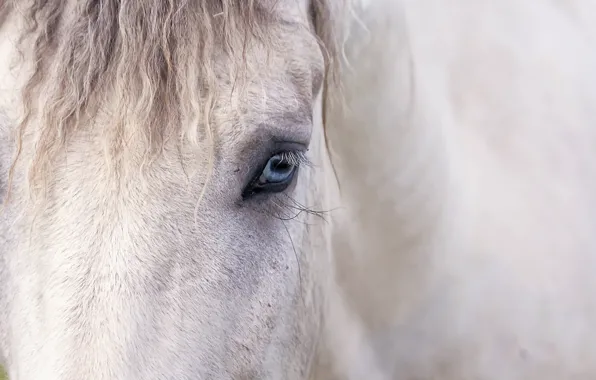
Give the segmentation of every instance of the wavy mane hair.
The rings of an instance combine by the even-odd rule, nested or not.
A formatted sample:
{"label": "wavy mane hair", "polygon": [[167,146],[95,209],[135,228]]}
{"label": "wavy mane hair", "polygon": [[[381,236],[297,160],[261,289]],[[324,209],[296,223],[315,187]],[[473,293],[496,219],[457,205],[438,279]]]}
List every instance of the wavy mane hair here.
{"label": "wavy mane hair", "polygon": [[[23,90],[24,115],[17,128],[17,153],[9,174],[9,191],[15,166],[21,152],[25,131],[35,122],[36,147],[34,159],[29,168],[29,185],[32,192],[43,190],[45,179],[53,157],[68,141],[70,135],[85,120],[89,121],[107,100],[116,100],[117,108],[110,113],[110,120],[114,123],[108,152],[113,159],[124,146],[123,127],[128,124],[136,127],[147,143],[147,156],[159,154],[164,142],[172,136],[199,141],[199,124],[205,132],[205,141],[212,141],[209,119],[217,93],[215,66],[216,55],[222,52],[230,58],[238,72],[243,66],[242,58],[251,43],[260,43],[272,48],[281,43],[270,38],[269,27],[275,23],[277,17],[268,4],[276,2],[256,0],[92,0],[0,0],[0,28],[12,12],[21,14],[26,24],[19,42],[32,41],[33,72]],[[327,71],[325,90],[334,82],[333,68],[338,44],[335,16],[340,7],[331,0],[311,0],[312,27],[325,55]],[[192,126],[191,130],[181,131],[180,125]]]}

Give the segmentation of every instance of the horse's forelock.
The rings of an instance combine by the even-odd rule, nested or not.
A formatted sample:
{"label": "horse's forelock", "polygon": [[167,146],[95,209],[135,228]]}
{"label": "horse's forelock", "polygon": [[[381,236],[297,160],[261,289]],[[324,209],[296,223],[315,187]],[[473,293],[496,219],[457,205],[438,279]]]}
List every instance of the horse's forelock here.
{"label": "horse's forelock", "polygon": [[[0,0],[0,23],[15,9],[23,10],[26,27],[20,41],[31,38],[34,42],[32,54],[33,62],[37,62],[23,92],[24,117],[18,128],[18,150],[9,181],[20,153],[24,133],[34,123],[38,137],[35,156],[29,170],[29,182],[32,191],[40,190],[53,156],[67,141],[72,132],[83,121],[93,117],[108,98],[117,109],[110,109],[110,153],[114,158],[124,145],[123,129],[125,125],[137,126],[147,143],[147,154],[157,153],[166,139],[173,136],[197,141],[198,125],[204,125],[208,142],[210,137],[209,120],[217,89],[214,55],[223,52],[241,67],[246,42],[256,40],[263,44],[272,44],[269,26],[277,17],[268,4],[255,0],[207,0],[199,1],[177,0],[88,0],[73,2],[66,0],[32,0],[25,5],[19,0]],[[332,0],[313,0],[311,5],[314,27],[329,64],[336,53]],[[196,126],[191,130],[181,131],[180,125]],[[40,113],[34,105],[43,105]]]}

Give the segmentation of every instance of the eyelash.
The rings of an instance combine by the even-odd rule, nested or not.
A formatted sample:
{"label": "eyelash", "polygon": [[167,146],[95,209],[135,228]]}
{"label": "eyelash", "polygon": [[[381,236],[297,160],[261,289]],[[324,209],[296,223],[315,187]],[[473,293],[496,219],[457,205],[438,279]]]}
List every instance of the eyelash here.
{"label": "eyelash", "polygon": [[287,151],[279,153],[282,157],[282,158],[286,160],[290,163],[294,165],[298,168],[303,167],[301,166],[311,167],[312,163],[307,156],[305,151]]}

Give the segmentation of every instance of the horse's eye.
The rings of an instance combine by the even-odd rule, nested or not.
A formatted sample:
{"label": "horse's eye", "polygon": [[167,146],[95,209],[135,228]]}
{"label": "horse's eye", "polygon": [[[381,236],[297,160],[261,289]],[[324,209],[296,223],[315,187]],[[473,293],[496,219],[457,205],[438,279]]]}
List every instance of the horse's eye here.
{"label": "horse's eye", "polygon": [[258,181],[260,185],[284,183],[291,180],[297,166],[281,154],[277,154],[270,158],[260,176]]}
{"label": "horse's eye", "polygon": [[243,197],[246,198],[256,194],[265,193],[277,193],[286,190],[294,178],[300,163],[302,153],[294,152],[286,152],[276,154],[270,157],[260,173],[243,192]]}

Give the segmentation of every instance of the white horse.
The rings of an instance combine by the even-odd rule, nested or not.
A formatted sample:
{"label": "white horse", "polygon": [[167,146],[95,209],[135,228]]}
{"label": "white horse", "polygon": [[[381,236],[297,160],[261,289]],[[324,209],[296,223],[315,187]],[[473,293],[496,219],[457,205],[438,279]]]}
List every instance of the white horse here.
{"label": "white horse", "polygon": [[596,3],[585,0],[546,2],[542,0],[368,0],[347,8],[330,0],[179,1],[151,0],[4,0],[0,20],[0,188],[5,196],[0,222],[0,345],[10,379],[250,379],[549,380],[596,379],[596,107]]}

